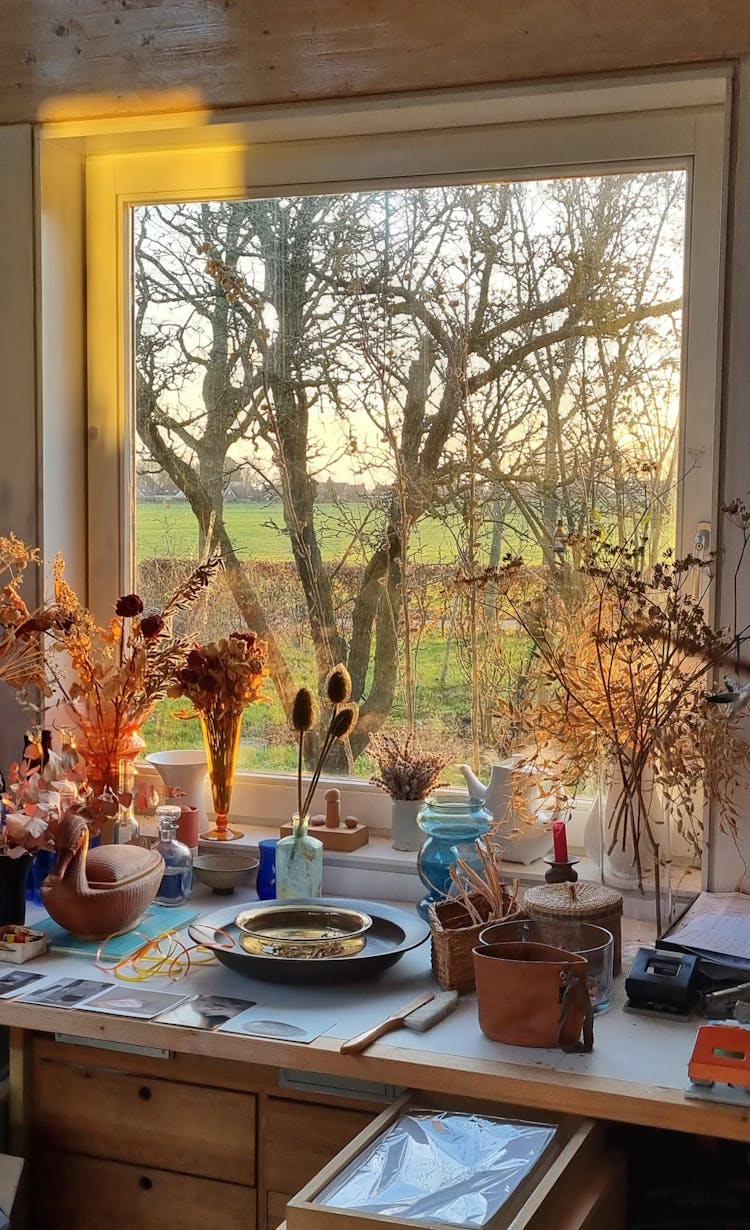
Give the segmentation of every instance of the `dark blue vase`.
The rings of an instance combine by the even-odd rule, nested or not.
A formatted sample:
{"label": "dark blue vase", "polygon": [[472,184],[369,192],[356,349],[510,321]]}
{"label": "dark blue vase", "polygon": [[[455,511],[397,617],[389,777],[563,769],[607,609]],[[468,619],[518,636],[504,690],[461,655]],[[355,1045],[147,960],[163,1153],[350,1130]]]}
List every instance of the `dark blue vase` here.
{"label": "dark blue vase", "polygon": [[26,854],[17,858],[11,858],[7,856],[0,856],[0,926],[7,924],[23,925],[25,921],[26,895],[27,883],[32,860],[30,856]]}
{"label": "dark blue vase", "polygon": [[260,861],[257,875],[256,886],[257,897],[261,900],[270,900],[276,898],[276,882],[275,859],[277,839],[263,839],[258,842],[259,856]]}

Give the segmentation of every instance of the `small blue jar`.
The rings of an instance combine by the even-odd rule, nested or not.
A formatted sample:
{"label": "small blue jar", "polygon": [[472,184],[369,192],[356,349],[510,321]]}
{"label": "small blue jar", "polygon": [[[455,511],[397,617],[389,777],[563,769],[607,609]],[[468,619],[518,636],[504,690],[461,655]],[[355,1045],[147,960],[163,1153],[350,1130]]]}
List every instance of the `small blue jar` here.
{"label": "small blue jar", "polygon": [[471,798],[462,800],[438,801],[428,800],[417,816],[417,824],[428,835],[420,850],[418,858],[418,871],[427,893],[418,906],[419,913],[427,921],[429,903],[445,900],[451,884],[450,868],[461,858],[471,865],[478,864],[475,841],[488,832],[491,825],[491,816],[479,799]]}
{"label": "small blue jar", "polygon": [[272,900],[276,898],[276,886],[275,865],[276,849],[279,839],[263,839],[258,842],[259,858],[259,865],[256,882],[256,890],[259,900]]}

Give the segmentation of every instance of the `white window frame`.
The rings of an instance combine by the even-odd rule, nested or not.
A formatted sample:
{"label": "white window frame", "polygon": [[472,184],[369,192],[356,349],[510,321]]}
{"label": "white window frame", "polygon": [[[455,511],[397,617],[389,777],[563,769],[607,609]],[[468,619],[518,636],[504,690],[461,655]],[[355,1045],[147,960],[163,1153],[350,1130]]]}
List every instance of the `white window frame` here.
{"label": "white window frame", "polygon": [[[716,528],[726,198],[731,70],[717,69],[541,87],[461,91],[350,103],[266,109],[244,114],[176,116],[43,126],[39,131],[42,249],[61,213],[77,228],[85,218],[85,241],[81,248],[86,305],[87,474],[85,562],[89,604],[101,617],[110,610],[113,594],[127,590],[132,577],[133,438],[130,423],[130,209],[157,201],[224,199],[425,183],[651,169],[671,166],[687,168],[688,184],[680,460],[700,456],[680,487],[677,551],[689,550],[699,524]],[[276,821],[289,815],[290,779],[278,774],[240,774],[234,800],[239,814]],[[377,829],[388,827],[388,800],[364,782],[346,782],[347,793],[355,792],[357,813]],[[45,511],[45,554],[55,549],[55,533],[66,534],[63,500]],[[45,317],[42,293],[42,341],[59,326]],[[47,414],[52,375],[43,373],[42,394]],[[67,388],[80,379],[80,368],[69,362]]]}

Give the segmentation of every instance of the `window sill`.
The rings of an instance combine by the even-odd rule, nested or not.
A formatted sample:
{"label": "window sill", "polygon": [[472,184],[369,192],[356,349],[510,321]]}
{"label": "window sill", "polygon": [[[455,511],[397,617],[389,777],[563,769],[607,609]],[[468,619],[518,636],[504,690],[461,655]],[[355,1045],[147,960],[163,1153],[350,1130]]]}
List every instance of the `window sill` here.
{"label": "window sill", "polygon": [[[371,832],[369,844],[351,853],[328,851],[324,852],[324,891],[330,896],[348,896],[387,901],[418,902],[424,894],[424,888],[417,874],[417,853],[393,850],[389,836]],[[278,838],[279,824],[239,825],[244,835],[229,846],[220,848],[246,849],[257,855],[259,841],[266,838]],[[522,889],[543,882],[548,866],[542,859],[527,865],[506,862],[504,866],[507,877],[517,878]],[[650,920],[653,915],[653,903],[648,895],[627,889],[623,891],[625,916],[640,920]],[[679,882],[674,891],[675,902],[687,904],[701,891],[701,874],[699,870],[680,870]],[[580,880],[599,881],[598,866],[580,849],[572,849],[581,859],[576,868]],[[201,852],[216,852],[219,847],[213,842],[201,842]]]}

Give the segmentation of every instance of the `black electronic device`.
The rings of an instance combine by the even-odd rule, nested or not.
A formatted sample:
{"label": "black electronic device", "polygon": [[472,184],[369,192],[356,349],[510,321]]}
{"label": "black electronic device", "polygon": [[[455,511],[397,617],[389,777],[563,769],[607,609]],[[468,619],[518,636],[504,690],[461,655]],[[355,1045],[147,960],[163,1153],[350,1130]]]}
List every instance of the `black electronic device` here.
{"label": "black electronic device", "polygon": [[640,948],[637,953],[625,982],[625,988],[628,998],[627,1007],[636,1010],[687,1016],[700,998],[696,984],[699,972],[699,956],[692,954]]}

